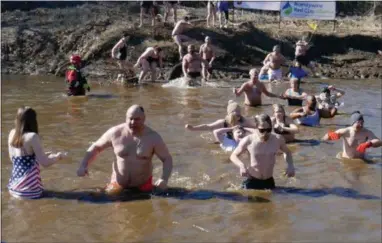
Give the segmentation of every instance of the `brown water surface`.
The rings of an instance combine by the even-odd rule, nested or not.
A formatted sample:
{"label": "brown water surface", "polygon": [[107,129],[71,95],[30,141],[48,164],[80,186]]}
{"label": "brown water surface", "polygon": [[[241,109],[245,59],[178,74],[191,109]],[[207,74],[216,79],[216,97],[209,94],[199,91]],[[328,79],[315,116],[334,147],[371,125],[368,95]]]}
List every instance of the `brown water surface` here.
{"label": "brown water surface", "polygon": [[[243,191],[239,189],[242,179],[237,168],[228,160],[229,155],[213,143],[212,134],[208,132],[189,132],[184,129],[184,123],[198,124],[213,121],[224,116],[228,99],[236,99],[228,87],[239,86],[241,82],[220,83],[220,87],[197,88],[193,89],[163,88],[159,85],[153,85],[125,88],[114,85],[104,86],[93,84],[91,93],[99,95],[85,98],[68,99],[63,93],[64,85],[62,80],[52,77],[23,77],[2,75],[2,114],[1,155],[2,240],[8,242],[235,242],[285,242],[298,241],[321,242],[381,242],[381,149],[368,149],[369,164],[359,160],[338,160],[335,155],[341,150],[342,142],[317,144],[311,143],[290,144],[296,168],[296,179],[287,179],[281,175],[285,165],[282,156],[278,156],[274,175],[277,185],[282,188],[273,192]],[[126,109],[133,103],[141,103],[147,111],[147,124],[157,130],[167,143],[174,160],[174,170],[169,185],[178,188],[166,196],[153,196],[149,199],[127,200],[112,202],[93,198],[89,193],[105,185],[109,179],[113,157],[111,150],[104,151],[90,167],[90,177],[82,178],[76,177],[76,171],[87,147],[111,126],[124,122]],[[7,136],[13,125],[16,109],[23,104],[37,109],[39,128],[46,151],[68,151],[68,158],[48,168],[42,168],[42,177],[45,189],[51,192],[51,197],[35,200],[18,200],[10,197],[6,188],[12,168],[7,149]],[[304,90],[317,93],[323,82],[334,83],[347,92],[342,100],[345,104],[339,115],[332,119],[323,119],[319,128],[302,127],[298,139],[319,139],[329,130],[346,126],[350,113],[354,110],[360,110],[365,116],[365,125],[381,138],[381,81],[337,81],[318,80],[303,84]],[[251,116],[260,112],[271,114],[271,104],[276,101],[286,105],[286,102],[265,97],[261,108],[245,108],[245,115]],[[154,159],[154,178],[161,175],[161,161]],[[286,89],[287,83],[271,86],[271,90],[278,93]]]}

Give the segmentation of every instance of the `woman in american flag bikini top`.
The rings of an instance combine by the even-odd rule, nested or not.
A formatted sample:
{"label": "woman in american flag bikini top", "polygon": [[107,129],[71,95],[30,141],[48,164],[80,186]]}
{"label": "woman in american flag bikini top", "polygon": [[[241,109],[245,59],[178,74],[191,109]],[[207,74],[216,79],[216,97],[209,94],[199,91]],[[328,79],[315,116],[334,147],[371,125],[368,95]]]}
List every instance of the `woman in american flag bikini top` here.
{"label": "woman in american flag bikini top", "polygon": [[23,107],[18,109],[17,116],[16,114],[15,129],[11,130],[8,140],[9,154],[11,160],[13,164],[12,174],[8,186],[9,191],[12,196],[20,198],[38,198],[42,196],[43,190],[43,186],[41,182],[40,169],[39,165],[48,166],[63,158],[64,154],[60,152],[58,153],[46,155],[43,150],[38,133],[37,115],[33,109],[28,107]]}

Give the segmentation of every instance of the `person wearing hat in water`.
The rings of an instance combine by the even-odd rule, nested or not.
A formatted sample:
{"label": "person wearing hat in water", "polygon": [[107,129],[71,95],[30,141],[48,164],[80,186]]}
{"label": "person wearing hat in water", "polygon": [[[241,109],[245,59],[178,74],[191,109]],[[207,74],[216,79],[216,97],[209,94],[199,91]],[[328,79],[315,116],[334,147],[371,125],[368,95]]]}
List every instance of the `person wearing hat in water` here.
{"label": "person wearing hat in water", "polygon": [[[318,108],[322,110],[322,117],[325,118],[330,118],[334,117],[337,113],[337,109],[339,105],[337,101],[338,98],[342,97],[345,93],[346,92],[335,87],[332,85],[325,87],[321,90],[321,93],[317,96],[316,97],[318,104]],[[331,91],[336,91],[336,93],[331,93]]]}
{"label": "person wearing hat in water", "polygon": [[89,93],[90,89],[90,88],[85,77],[82,74],[80,70],[82,65],[82,61],[80,56],[78,55],[73,55],[70,57],[70,61],[71,65],[68,68],[65,75],[65,79],[67,86],[67,95],[70,96],[82,96],[86,94],[86,89]]}
{"label": "person wearing hat in water", "polygon": [[374,133],[364,127],[364,120],[363,116],[358,110],[352,113],[350,120],[350,126],[345,128],[339,129],[335,131],[330,131],[321,139],[325,141],[332,140],[339,140],[342,136],[343,140],[343,148],[342,157],[351,159],[356,158],[364,158],[365,153],[368,148],[372,147],[376,148],[382,146],[382,141],[374,135]]}
{"label": "person wearing hat in water", "polygon": [[[293,163],[292,153],[288,148],[283,137],[272,133],[272,125],[271,118],[265,113],[255,117],[257,124],[257,129],[254,133],[243,138],[239,143],[239,144],[230,156],[230,160],[240,169],[240,175],[247,178],[242,185],[244,189],[259,189],[257,190],[271,189],[275,189],[275,182],[273,178],[274,164],[275,166],[277,153],[280,149],[284,153],[284,157],[287,164],[287,168],[285,174],[289,177],[293,177],[295,174],[295,169]],[[239,156],[246,151],[249,151],[250,165],[246,166]]]}
{"label": "person wearing hat in water", "polygon": [[262,104],[261,94],[263,93],[267,96],[276,98],[285,99],[284,96],[274,94],[268,91],[263,83],[258,80],[258,76],[259,72],[256,68],[254,68],[250,70],[249,74],[250,76],[250,80],[242,84],[243,85],[239,88],[233,88],[233,92],[236,96],[240,96],[244,92],[245,96],[244,104],[250,106],[257,106]]}
{"label": "person wearing hat in water", "polygon": [[241,115],[241,109],[240,105],[236,102],[232,100],[228,100],[227,110],[227,114],[225,118],[223,119],[219,119],[212,123],[208,124],[193,125],[187,124],[186,123],[185,128],[191,131],[212,131],[216,129],[223,128],[233,127],[237,125],[240,125],[244,127],[255,128],[256,128],[256,124],[254,124],[251,120],[246,118]]}

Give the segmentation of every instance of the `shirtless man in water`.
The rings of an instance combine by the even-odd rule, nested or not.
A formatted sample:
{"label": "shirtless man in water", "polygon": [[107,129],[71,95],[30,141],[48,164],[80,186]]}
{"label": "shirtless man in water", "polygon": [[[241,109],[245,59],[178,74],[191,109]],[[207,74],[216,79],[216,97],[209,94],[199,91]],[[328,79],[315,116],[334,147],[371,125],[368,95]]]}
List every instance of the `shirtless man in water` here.
{"label": "shirtless man in water", "polygon": [[266,71],[264,70],[268,70],[268,77],[269,81],[281,81],[282,79],[282,71],[281,66],[284,65],[286,60],[284,56],[281,54],[279,45],[277,45],[273,47],[273,52],[267,55],[263,62],[264,64],[263,68],[260,71],[260,75],[261,75]]}
{"label": "shirtless man in water", "polygon": [[250,80],[246,82],[239,88],[235,88],[234,87],[233,92],[236,96],[240,96],[244,91],[245,97],[244,105],[245,104],[249,106],[257,106],[262,104],[261,94],[263,93],[267,96],[269,97],[273,97],[282,99],[286,99],[283,96],[274,94],[268,91],[265,87],[265,85],[258,80],[258,73],[257,69],[254,68],[250,70],[249,74],[250,76]]}
{"label": "shirtless man in water", "polygon": [[[253,133],[240,140],[239,144],[230,156],[230,160],[240,169],[240,175],[247,178],[242,185],[244,189],[259,189],[257,190],[271,189],[275,189],[275,182],[273,178],[273,172],[276,159],[276,154],[280,149],[284,154],[285,161],[288,165],[285,174],[289,177],[293,177],[295,174],[295,168],[294,168],[292,155],[285,142],[284,137],[272,133],[272,126],[271,119],[268,115],[262,114],[263,115],[256,116],[257,130]],[[239,157],[245,151],[249,151],[250,165],[247,167]]]}
{"label": "shirtless man in water", "polygon": [[152,180],[152,173],[153,169],[152,160],[154,154],[158,156],[163,163],[163,168],[162,177],[156,181],[155,186],[165,191],[172,170],[173,164],[172,157],[169,152],[166,145],[158,133],[145,125],[145,116],[144,109],[138,105],[133,105],[127,110],[126,117],[126,122],[111,128],[102,135],[96,142],[91,145],[81,163],[77,173],[78,176],[85,176],[88,172],[88,166],[96,157],[99,153],[112,146],[116,159],[112,165],[112,173],[110,182],[106,188],[106,192],[112,194],[117,194],[126,188],[133,188],[147,193],[153,189]]}
{"label": "shirtless man in water", "polygon": [[321,139],[325,141],[330,140],[339,140],[342,136],[343,140],[343,148],[342,157],[351,159],[355,158],[359,158],[363,159],[365,154],[366,150],[371,147],[377,148],[382,146],[382,141],[375,136],[373,132],[365,128],[364,127],[364,119],[362,115],[359,111],[355,111],[357,112],[353,112],[350,118],[350,126],[345,128],[339,129],[336,132],[330,131]]}
{"label": "shirtless man in water", "polygon": [[184,76],[187,80],[189,83],[190,79],[194,79],[201,76],[202,66],[203,62],[205,66],[209,68],[209,63],[204,59],[203,59],[199,53],[197,53],[194,45],[189,45],[188,48],[188,54],[185,55],[182,62],[182,68]]}
{"label": "shirtless man in water", "polygon": [[189,41],[190,39],[189,37],[183,34],[188,27],[192,26],[193,25],[189,22],[189,18],[186,16],[183,18],[184,19],[177,22],[172,32],[172,37],[175,42],[178,46],[178,47],[180,59],[181,61],[183,57],[182,52],[182,43],[185,42]]}
{"label": "shirtless man in water", "polygon": [[203,72],[203,79],[207,81],[212,73],[212,64],[215,59],[215,51],[212,45],[211,44],[211,40],[209,36],[206,36],[205,39],[205,44],[201,45],[199,53],[202,57],[205,60],[209,63],[209,67],[205,66],[207,65],[202,64]]}

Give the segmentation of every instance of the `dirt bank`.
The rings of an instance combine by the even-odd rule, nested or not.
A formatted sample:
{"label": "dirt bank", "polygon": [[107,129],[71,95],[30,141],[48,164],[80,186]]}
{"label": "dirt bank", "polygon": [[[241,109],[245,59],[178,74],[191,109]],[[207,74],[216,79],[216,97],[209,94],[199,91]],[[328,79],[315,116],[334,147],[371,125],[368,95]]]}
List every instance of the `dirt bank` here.
{"label": "dirt bank", "polygon": [[[165,50],[166,56],[165,64],[167,72],[177,63],[178,56],[176,46],[171,40],[171,27],[161,24],[156,29],[155,34],[147,23],[145,28],[137,29],[139,18],[139,5],[135,2],[97,2],[68,7],[61,7],[39,8],[27,11],[14,10],[2,12],[2,39],[1,72],[11,74],[63,74],[59,70],[66,62],[71,53],[80,53],[88,63],[84,70],[92,79],[107,80],[115,80],[119,72],[116,65],[110,57],[110,50],[119,38],[125,33],[130,35],[128,52],[130,60],[135,61],[146,47],[153,44],[159,44]],[[283,53],[289,60],[293,59],[294,49],[293,45],[303,32],[297,32],[285,27],[278,29],[278,24],[262,24],[257,20],[233,26],[226,29],[206,29],[204,21],[196,21],[195,26],[188,33],[196,44],[201,44],[206,35],[211,36],[217,49],[216,70],[215,74],[217,78],[230,78],[245,77],[249,67],[258,66],[265,56],[275,44],[281,44]],[[382,48],[382,39],[380,33],[330,33],[318,32],[313,35],[312,41],[314,45],[310,54],[317,63],[319,72],[323,75],[332,78],[382,78],[382,56],[377,54]],[[205,18],[205,9],[183,8],[179,15],[189,14],[194,20]]]}

